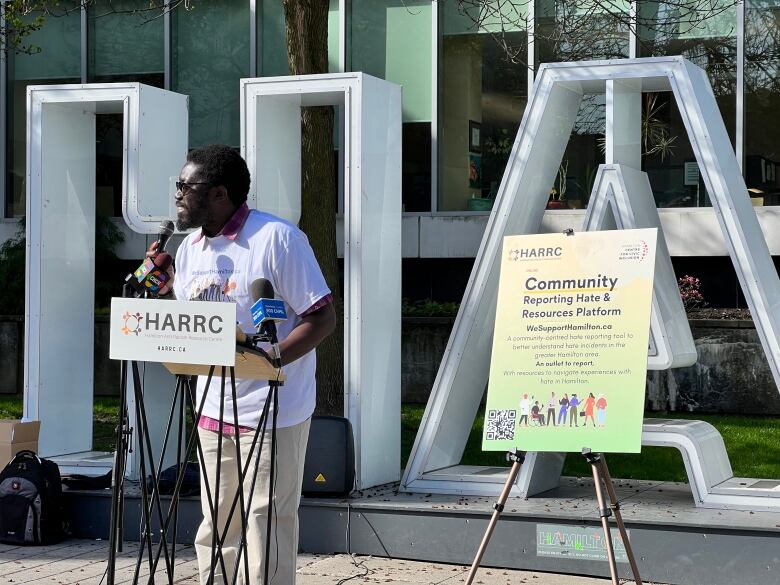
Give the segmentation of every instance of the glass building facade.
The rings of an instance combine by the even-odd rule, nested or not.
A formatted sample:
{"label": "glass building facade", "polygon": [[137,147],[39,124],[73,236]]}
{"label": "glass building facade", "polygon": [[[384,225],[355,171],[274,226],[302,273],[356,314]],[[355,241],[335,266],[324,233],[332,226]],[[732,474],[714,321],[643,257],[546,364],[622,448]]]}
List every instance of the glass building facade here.
{"label": "glass building facade", "polygon": [[[330,72],[362,71],[403,85],[403,202],[406,213],[468,214],[488,211],[497,190],[540,62],[671,55],[683,55],[707,71],[750,192],[767,205],[780,205],[780,153],[775,143],[780,134],[780,76],[775,68],[780,62],[780,0],[716,0],[684,2],[645,1],[523,0],[482,4],[482,13],[463,12],[456,0],[330,0],[328,54]],[[281,0],[196,0],[151,20],[148,0],[97,1],[88,8],[63,0],[64,16],[51,17],[25,43],[35,48],[30,54],[9,52],[0,69],[0,111],[4,112],[5,140],[0,156],[6,179],[3,184],[4,217],[11,218],[25,214],[25,89],[31,84],[137,81],[190,95],[190,147],[217,141],[239,146],[239,78],[288,74]],[[696,178],[693,153],[676,106],[668,93],[643,95],[643,169],[649,174],[659,207],[705,207],[711,205],[702,180]],[[556,180],[551,187],[572,208],[586,205],[598,165],[603,162],[604,96],[585,98]],[[120,215],[122,115],[98,116],[98,210],[105,215]]]}

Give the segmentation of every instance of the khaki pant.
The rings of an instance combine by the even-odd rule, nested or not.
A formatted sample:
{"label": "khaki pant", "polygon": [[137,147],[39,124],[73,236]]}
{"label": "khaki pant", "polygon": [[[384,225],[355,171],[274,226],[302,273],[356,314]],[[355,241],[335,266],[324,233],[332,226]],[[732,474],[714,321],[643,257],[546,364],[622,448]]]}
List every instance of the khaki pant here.
{"label": "khaki pant", "polygon": [[[271,534],[269,585],[294,585],[298,544],[298,508],[300,500],[305,455],[310,423],[310,418],[299,425],[277,429],[275,481]],[[247,554],[249,569],[249,584],[245,583],[244,553],[241,554],[237,583],[244,585],[263,584],[264,569],[263,560],[267,527],[269,479],[271,459],[269,428],[264,441],[247,523]],[[213,522],[209,508],[204,476],[207,477],[212,501],[215,494],[215,480],[219,434],[208,430],[198,429],[207,473],[201,473],[201,502],[204,519],[199,528],[195,540],[201,585],[207,584],[212,562]],[[227,517],[238,487],[236,436],[226,435],[222,437],[222,449],[217,514],[218,535],[224,534]],[[214,584],[232,584],[241,533],[240,501],[233,515],[222,550],[226,577],[218,557],[215,553]],[[246,466],[246,459],[254,436],[254,432],[240,434],[239,445],[242,465]],[[244,483],[244,504],[248,505],[252,476],[258,450],[256,446]]]}

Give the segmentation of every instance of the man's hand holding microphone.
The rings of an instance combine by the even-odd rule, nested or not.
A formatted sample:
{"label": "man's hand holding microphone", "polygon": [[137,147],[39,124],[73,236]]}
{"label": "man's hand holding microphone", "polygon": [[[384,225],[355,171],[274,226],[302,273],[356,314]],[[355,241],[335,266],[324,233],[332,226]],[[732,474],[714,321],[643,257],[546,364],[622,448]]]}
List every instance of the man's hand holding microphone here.
{"label": "man's hand holding microphone", "polygon": [[147,251],[145,260],[135,271],[126,277],[126,282],[132,289],[136,296],[145,296],[164,297],[171,293],[174,279],[173,258],[164,250],[167,243],[174,231],[174,223],[168,220],[163,222],[160,226],[157,240],[152,243]]}

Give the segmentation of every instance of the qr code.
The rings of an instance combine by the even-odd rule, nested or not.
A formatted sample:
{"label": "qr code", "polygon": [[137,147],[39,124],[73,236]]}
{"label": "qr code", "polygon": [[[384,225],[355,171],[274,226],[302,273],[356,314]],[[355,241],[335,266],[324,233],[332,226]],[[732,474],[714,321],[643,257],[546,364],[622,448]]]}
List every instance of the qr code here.
{"label": "qr code", "polygon": [[486,440],[513,440],[516,426],[516,410],[506,409],[508,410],[489,410],[486,422],[485,437]]}

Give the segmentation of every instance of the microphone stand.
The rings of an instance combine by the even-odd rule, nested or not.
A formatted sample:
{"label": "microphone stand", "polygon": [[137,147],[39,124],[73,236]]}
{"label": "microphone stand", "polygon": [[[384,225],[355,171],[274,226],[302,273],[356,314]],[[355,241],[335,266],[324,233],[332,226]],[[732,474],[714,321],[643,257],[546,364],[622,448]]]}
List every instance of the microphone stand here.
{"label": "microphone stand", "polygon": [[[138,362],[123,360],[120,363],[120,378],[119,413],[116,431],[116,444],[114,462],[112,473],[112,488],[109,542],[109,550],[106,573],[106,585],[115,585],[117,553],[123,551],[124,487],[127,456],[132,450],[130,442],[134,431],[127,406],[128,390],[128,379],[132,368],[136,415],[136,425],[139,436],[141,488],[144,523],[133,582],[138,582],[139,571],[145,547],[147,548],[152,576],[157,563],[152,561],[152,511],[156,508],[158,519],[161,525],[164,520],[159,491],[158,474],[150,441],[145,410],[143,402],[143,391]],[[123,283],[122,298],[128,298],[139,296],[130,284],[134,275],[130,272]],[[169,554],[167,543],[163,537],[161,546],[169,579],[172,575],[172,561],[173,555]],[[152,495],[148,493],[146,481],[147,456],[151,467]],[[148,299],[149,293],[144,291],[143,296]],[[161,465],[165,449],[163,446],[163,455],[160,460]],[[169,431],[166,429],[166,444]]]}
{"label": "microphone stand", "polygon": [[[114,585],[117,553],[122,551],[123,543],[124,489],[126,457],[131,451],[130,439],[134,430],[130,425],[130,417],[127,405],[128,379],[132,368],[133,389],[135,400],[136,427],[139,439],[139,447],[141,480],[140,484],[142,500],[144,522],[134,580],[137,581],[145,546],[148,550],[151,570],[152,564],[152,517],[152,511],[156,506],[158,518],[161,523],[163,519],[156,468],[148,431],[145,409],[143,403],[143,390],[138,362],[122,360],[120,364],[120,395],[119,416],[116,433],[116,445],[114,465],[112,473],[112,493],[109,544],[109,555],[107,565],[107,585]],[[148,454],[153,490],[151,496],[148,492],[146,481],[146,470],[147,466],[145,446]],[[123,286],[123,299],[135,296],[129,282],[133,274],[129,274]],[[166,542],[162,543],[167,572],[171,573],[171,562]]]}
{"label": "microphone stand", "polygon": [[[238,462],[240,478],[245,479],[253,452],[257,445],[257,452],[248,499],[244,513],[248,515],[246,519],[242,518],[242,542],[240,543],[234,570],[233,582],[235,582],[241,563],[241,556],[246,553],[246,524],[250,511],[259,469],[261,455],[268,424],[270,404],[274,404],[271,425],[270,448],[271,458],[268,482],[268,505],[264,561],[264,585],[269,584],[270,554],[272,527],[272,515],[276,473],[277,421],[279,402],[278,398],[279,388],[283,383],[277,378],[268,380],[269,390],[261,417],[256,430],[242,475],[240,457]],[[271,321],[259,334],[247,336],[247,344],[257,350],[280,372],[282,365],[275,322]],[[267,342],[271,344],[273,351],[273,356],[259,348],[257,344],[263,342]],[[239,497],[235,496],[227,520],[229,525]],[[245,573],[248,578],[248,567],[244,565]],[[240,485],[239,490],[243,491]]]}
{"label": "microphone stand", "polygon": [[[277,376],[277,380],[269,380],[269,395],[266,400],[273,400],[273,415],[271,433],[271,441],[270,445],[271,453],[271,459],[269,475],[269,489],[265,555],[264,578],[263,585],[268,585],[269,581],[272,517],[276,467],[276,444],[277,420],[279,404],[278,395],[280,383]],[[274,356],[272,361],[272,365],[279,370],[281,369],[281,355],[279,350],[275,324],[272,320],[268,329],[271,343],[274,350]]]}
{"label": "microphone stand", "polygon": [[[149,562],[149,583],[154,582],[156,570],[161,557],[165,565],[167,582],[172,585],[176,550],[179,496],[184,478],[183,465],[196,450],[202,470],[205,463],[196,427],[202,411],[215,368],[211,365],[202,398],[196,405],[195,390],[186,376],[177,376],[177,384],[160,457],[160,467],[164,459],[177,402],[180,409],[176,451],[178,472],[167,515],[163,512],[159,484],[159,470],[155,464],[143,400],[143,391],[138,362],[123,360],[120,365],[121,371],[119,420],[116,430],[116,448],[113,471],[108,561],[106,571],[107,585],[115,585],[117,554],[123,550],[124,485],[127,455],[132,451],[131,436],[138,429],[141,472],[142,526],[141,541],[132,582],[139,583],[140,570],[145,552]],[[271,424],[270,441],[271,456],[268,495],[268,517],[266,533],[264,584],[269,582],[273,500],[275,491],[277,435],[278,398],[279,388],[283,383],[277,377],[268,380],[269,391],[246,461],[242,465],[238,434],[236,440],[239,486],[229,510],[223,534],[219,535],[218,515],[220,456],[218,452],[216,485],[210,486],[207,477],[205,483],[206,497],[215,528],[209,582],[213,582],[215,569],[219,566],[226,577],[223,548],[233,515],[238,507],[241,525],[241,539],[234,569],[233,582],[237,579],[239,570],[243,569],[245,580],[249,579],[246,530],[259,469],[260,460],[269,420]],[[263,325],[257,334],[248,336],[246,346],[262,354],[280,373],[281,361],[275,322]],[[133,390],[136,401],[136,430],[132,426],[127,403],[129,378],[133,374]],[[184,430],[185,402],[190,409],[193,431],[184,450],[181,443]],[[233,403],[234,423],[238,422],[236,399],[235,369],[231,367],[229,371]],[[130,285],[131,273],[123,285],[123,297],[150,296],[145,290],[141,295]],[[245,502],[243,487],[244,480],[249,477],[252,455],[257,448],[249,495]],[[155,515],[159,524],[160,538],[153,554],[152,529]],[[221,400],[224,409],[227,368],[222,367]],[[271,355],[258,346],[262,342],[269,342],[273,349]],[[173,532],[172,550],[168,548],[169,529]],[[151,490],[147,487],[147,467],[150,472]],[[269,412],[273,404],[273,417]]]}
{"label": "microphone stand", "polygon": [[[126,458],[129,452],[129,437],[133,431],[129,426],[129,421],[126,404],[127,394],[128,362],[123,359],[120,364],[120,379],[119,418],[116,429],[116,443],[114,465],[112,476],[112,489],[108,561],[107,566],[107,585],[114,585],[116,560],[117,552],[122,552],[123,546],[124,479]],[[126,282],[123,286],[122,295],[124,299],[132,296],[130,285]]]}

